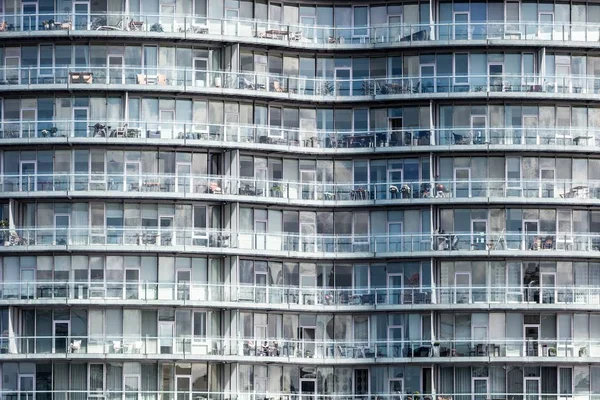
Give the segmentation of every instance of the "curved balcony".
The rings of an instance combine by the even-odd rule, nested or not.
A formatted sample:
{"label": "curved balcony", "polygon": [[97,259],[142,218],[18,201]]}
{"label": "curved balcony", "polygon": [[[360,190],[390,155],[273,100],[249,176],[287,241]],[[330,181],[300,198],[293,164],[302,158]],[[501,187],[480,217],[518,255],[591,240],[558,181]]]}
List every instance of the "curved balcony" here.
{"label": "curved balcony", "polygon": [[314,130],[275,126],[232,123],[220,124],[184,121],[170,122],[140,121],[100,121],[86,120],[51,120],[18,121],[4,120],[0,125],[0,141],[4,144],[25,144],[72,143],[159,145],[166,144],[197,147],[236,148],[259,150],[267,148],[279,151],[313,153],[375,153],[462,150],[506,151],[511,149],[537,151],[580,151],[589,152],[589,147],[600,147],[600,129],[593,127],[454,127],[450,128],[410,127],[399,129],[339,130]]}
{"label": "curved balcony", "polygon": [[339,235],[300,233],[235,232],[222,230],[157,228],[87,227],[68,227],[5,228],[0,231],[4,241],[0,251],[7,252],[62,250],[76,251],[171,252],[203,252],[221,254],[254,254],[299,258],[368,258],[401,256],[412,257],[484,256],[488,255],[509,256],[591,257],[600,256],[600,233],[508,232],[488,232],[417,234],[393,235],[389,234]]}
{"label": "curved balcony", "polygon": [[199,94],[215,94],[309,101],[329,102],[333,100],[340,102],[350,102],[377,99],[383,100],[402,99],[438,99],[471,97],[476,98],[487,98],[491,96],[502,98],[515,98],[596,99],[600,91],[600,77],[575,75],[566,76],[503,74],[435,75],[408,77],[366,78],[344,79],[334,76],[314,78],[244,72],[212,71],[183,68],[145,67],[133,66],[115,67],[81,66],[67,67],[50,65],[46,67],[1,68],[0,73],[4,91],[41,90],[142,90]]}
{"label": "curved balcony", "polygon": [[575,359],[600,359],[600,341],[585,339],[530,338],[518,339],[477,339],[400,340],[396,339],[380,340],[359,339],[355,340],[301,340],[289,338],[234,338],[195,336],[190,335],[178,337],[154,337],[146,335],[121,336],[117,335],[11,336],[0,338],[0,358],[25,359],[61,354],[69,358],[95,358],[99,357],[126,358],[171,358],[176,354],[180,360],[210,360],[218,358],[233,362],[237,361],[264,362],[267,356],[270,362],[294,362],[305,361],[311,363],[374,363],[379,361],[390,362],[420,362],[416,359],[428,358],[424,362],[445,357],[453,362],[482,360],[504,362],[516,359],[527,362],[554,362]]}
{"label": "curved balcony", "polygon": [[[326,393],[308,392],[282,392],[240,391],[201,391],[184,389],[180,391],[172,391],[162,390],[158,391],[132,390],[127,385],[127,390],[100,390],[96,388],[87,390],[24,390],[7,390],[0,391],[0,396],[6,400],[23,399],[61,400],[68,396],[72,398],[98,398],[110,400],[132,399],[137,400],[154,400],[158,399],[173,400],[263,400],[267,399],[274,400],[442,400],[465,399],[487,399],[510,400],[525,398],[541,398],[556,399],[563,398],[583,400],[593,400],[597,398],[597,394],[573,394],[541,392],[541,385],[533,386],[525,394],[522,389],[517,389],[512,393],[481,391],[487,389],[490,385],[486,381],[486,386],[475,387],[480,390],[475,392],[437,393],[432,394],[419,392],[404,391],[398,391],[391,393],[387,390],[379,392],[338,394],[337,392]],[[296,389],[292,385],[292,390]]]}
{"label": "curved balcony", "polygon": [[543,287],[533,285],[513,286],[484,286],[476,285],[447,287],[433,286],[410,286],[371,288],[340,288],[211,283],[188,282],[182,283],[169,283],[141,281],[105,282],[28,281],[24,282],[0,282],[0,302],[15,304],[22,302],[29,304],[93,304],[178,305],[241,309],[307,310],[325,312],[355,310],[383,310],[474,309],[479,310],[483,307],[497,309],[530,309],[540,305],[540,309],[595,309],[600,303],[600,288],[586,285],[566,286],[553,284]]}
{"label": "curved balcony", "polygon": [[370,26],[339,27],[295,24],[284,24],[280,22],[238,18],[232,19],[180,14],[168,15],[129,13],[68,13],[5,14],[1,32],[8,37],[15,33],[27,32],[28,36],[49,36],[79,35],[103,37],[130,37],[169,38],[223,42],[232,41],[251,44],[257,43],[288,47],[309,48],[357,49],[387,47],[407,47],[417,42],[420,46],[431,44],[452,44],[463,41],[495,41],[509,42],[513,41],[566,42],[598,42],[600,38],[600,23],[571,23],[565,22],[543,23],[538,21],[510,22],[487,22],[411,24],[386,24]]}
{"label": "curved balcony", "polygon": [[432,202],[449,203],[526,203],[534,201],[537,205],[541,201],[549,203],[590,203],[600,199],[600,181],[546,180],[541,179],[529,180],[482,180],[474,179],[456,180],[416,181],[372,183],[331,183],[275,181],[252,178],[238,178],[219,175],[204,176],[200,175],[150,174],[138,171],[138,173],[98,174],[94,173],[80,174],[73,173],[0,175],[0,197],[30,197],[37,192],[39,196],[70,197],[133,197],[150,198],[201,199],[211,201],[243,201],[261,203],[291,203],[301,206],[326,206],[344,203],[351,205],[427,204]]}

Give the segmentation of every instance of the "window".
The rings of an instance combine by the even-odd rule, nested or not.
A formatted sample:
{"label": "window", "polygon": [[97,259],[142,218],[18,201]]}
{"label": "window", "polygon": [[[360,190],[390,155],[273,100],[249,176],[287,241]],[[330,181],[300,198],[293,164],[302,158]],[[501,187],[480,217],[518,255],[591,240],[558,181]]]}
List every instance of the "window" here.
{"label": "window", "polygon": [[206,339],[206,312],[193,312],[193,340],[202,340]]}

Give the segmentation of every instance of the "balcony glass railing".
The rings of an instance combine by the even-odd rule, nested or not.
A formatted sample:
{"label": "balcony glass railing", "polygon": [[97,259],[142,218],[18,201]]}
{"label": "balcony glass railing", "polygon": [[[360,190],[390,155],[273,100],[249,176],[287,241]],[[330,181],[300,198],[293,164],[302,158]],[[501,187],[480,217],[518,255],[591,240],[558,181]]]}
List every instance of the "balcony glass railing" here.
{"label": "balcony glass railing", "polygon": [[[413,392],[399,390],[391,394],[387,389],[379,391],[370,390],[363,393],[350,393],[339,394],[339,392],[321,393],[304,391],[300,393],[291,385],[293,392],[282,392],[244,391],[234,392],[204,391],[190,390],[185,387],[180,391],[170,391],[162,390],[158,391],[130,390],[131,386],[127,386],[127,390],[102,390],[97,388],[86,390],[58,390],[54,391],[40,390],[13,390],[5,389],[0,392],[0,399],[5,400],[30,399],[45,400],[64,400],[66,396],[73,399],[93,399],[120,400],[124,399],[139,400],[202,400],[206,399],[215,400],[364,400],[444,400],[475,399],[488,400],[492,399],[505,400],[535,399],[562,400],[596,400],[599,395],[592,390],[593,394],[551,393],[551,389],[542,391],[541,385],[528,385],[525,393],[522,386],[515,388],[513,393],[492,392],[487,391],[489,379],[487,375],[480,378],[483,385],[474,385],[477,392],[462,391],[455,393],[442,393],[430,394],[417,391]],[[402,380],[388,382],[391,388],[402,388]],[[540,377],[525,377],[525,382],[540,382]],[[460,382],[465,385],[471,385],[471,376],[467,376]],[[498,375],[501,383],[505,381],[505,375]],[[273,383],[275,388],[281,385],[279,380]],[[520,386],[524,380],[521,376],[517,382]],[[556,385],[557,382],[550,380],[548,385]],[[582,391],[588,389],[578,389]]]}
{"label": "balcony glass railing", "polygon": [[18,14],[5,14],[0,32],[63,31],[87,31],[146,32],[181,35],[196,38],[198,34],[205,37],[218,36],[238,37],[240,41],[261,40],[309,46],[313,44],[324,45],[357,45],[432,41],[505,39],[512,40],[595,41],[600,40],[600,23],[588,23],[582,22],[573,24],[566,22],[542,23],[537,21],[517,22],[490,22],[407,24],[386,24],[370,26],[337,27],[310,25],[284,24],[280,22],[249,19],[229,19],[179,14],[164,15],[131,13],[107,13],[99,14],[62,12],[64,13]]}
{"label": "balcony glass railing", "polygon": [[219,308],[226,303],[236,304],[241,303],[248,304],[295,305],[307,308],[318,306],[354,307],[359,306],[371,307],[392,305],[463,304],[472,304],[476,306],[487,303],[502,304],[528,304],[581,304],[596,305],[600,304],[600,287],[589,285],[568,286],[552,284],[544,287],[533,285],[514,286],[480,285],[446,287],[412,286],[374,288],[333,288],[213,283],[167,283],[131,281],[125,282],[95,282],[28,281],[24,282],[0,282],[0,300],[57,300],[62,303],[66,300],[72,300],[93,302],[99,299],[119,302],[128,301],[134,302],[142,301],[215,302]]}
{"label": "balcony glass railing", "polygon": [[572,75],[559,76],[547,75],[494,74],[434,75],[407,77],[358,78],[346,79],[334,77],[332,70],[330,76],[315,78],[248,72],[211,71],[207,70],[171,67],[107,66],[58,66],[48,65],[16,68],[6,67],[0,69],[0,85],[24,85],[28,86],[47,85],[63,85],[82,88],[92,85],[112,85],[134,85],[138,88],[169,89],[181,91],[213,93],[217,92],[264,96],[268,94],[277,98],[319,99],[340,98],[390,97],[423,95],[427,97],[439,93],[479,93],[483,96],[493,92],[510,93],[549,94],[553,93],[568,94],[600,94],[600,76]]}
{"label": "balcony glass railing", "polygon": [[519,198],[592,200],[600,199],[600,181],[544,180],[478,180],[446,181],[437,179],[436,183],[429,181],[372,183],[325,183],[278,181],[263,180],[252,178],[237,178],[219,175],[206,176],[161,174],[148,174],[139,172],[135,174],[67,174],[69,173],[13,175],[8,174],[0,175],[0,190],[7,195],[22,192],[76,192],[95,191],[103,193],[139,193],[180,194],[184,196],[197,194],[220,195],[292,200],[343,201],[364,201],[387,200],[399,201],[412,199]]}
{"label": "balcony glass railing", "polygon": [[134,247],[171,250],[174,246],[180,251],[194,251],[199,248],[236,249],[238,253],[247,250],[255,250],[273,252],[296,252],[315,255],[349,253],[372,257],[379,253],[385,254],[390,253],[422,255],[432,252],[442,252],[446,255],[456,251],[475,251],[490,252],[506,250],[537,251],[600,251],[600,233],[512,232],[464,232],[425,234],[375,234],[336,235],[275,232],[270,233],[238,232],[200,228],[179,229],[148,227],[144,228],[136,227],[127,228],[110,226],[86,227],[66,227],[4,228],[0,230],[0,235],[3,239],[4,247],[36,248],[53,247],[101,246],[105,248]]}
{"label": "balcony glass railing", "polygon": [[391,148],[410,148],[418,146],[542,146],[562,147],[569,146],[600,146],[600,128],[590,127],[565,128],[561,127],[499,127],[495,128],[487,127],[477,128],[455,127],[450,128],[408,127],[396,130],[391,129],[353,130],[313,130],[262,125],[238,124],[214,124],[184,121],[176,122],[122,121],[92,121],[86,120],[40,120],[28,121],[24,120],[0,122],[0,140],[37,139],[51,140],[92,139],[96,142],[114,143],[120,141],[139,143],[144,143],[162,139],[180,140],[191,145],[226,145],[240,147],[272,146],[310,149],[316,152],[327,149],[338,151],[348,149],[358,149],[375,151]]}
{"label": "balcony glass railing", "polygon": [[327,360],[392,358],[485,357],[570,357],[584,358],[600,356],[600,341],[585,339],[565,339],[530,337],[515,339],[440,339],[436,341],[429,340],[382,340],[356,339],[352,341],[342,340],[301,340],[289,338],[234,338],[195,336],[169,337],[102,335],[81,336],[77,335],[35,336],[26,337],[14,335],[0,337],[0,359],[3,353],[10,357],[16,354],[86,354],[92,356],[103,356],[107,354],[157,355],[168,355],[177,354],[185,357],[202,359],[207,356],[260,357],[277,357],[289,359],[316,359]]}

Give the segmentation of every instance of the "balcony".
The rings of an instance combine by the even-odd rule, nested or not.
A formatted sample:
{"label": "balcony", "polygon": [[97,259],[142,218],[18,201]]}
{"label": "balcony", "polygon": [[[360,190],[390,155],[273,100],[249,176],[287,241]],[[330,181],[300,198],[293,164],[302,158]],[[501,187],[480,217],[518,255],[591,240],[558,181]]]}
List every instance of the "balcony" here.
{"label": "balcony", "polygon": [[277,126],[240,124],[236,123],[214,124],[187,121],[169,122],[129,121],[92,121],[86,120],[53,120],[15,121],[5,120],[0,123],[0,141],[6,144],[37,143],[101,143],[110,144],[119,143],[156,145],[166,143],[193,146],[240,148],[256,150],[271,148],[280,151],[316,153],[342,153],[407,152],[416,150],[429,151],[446,151],[450,148],[467,151],[474,149],[522,149],[588,151],[589,147],[600,147],[600,129],[581,127],[493,127],[470,128],[462,127],[443,128],[417,127],[408,127],[397,130],[390,129],[356,130],[311,130]]}
{"label": "balcony", "polygon": [[[290,393],[281,393],[253,391],[230,391],[226,392],[212,391],[191,391],[186,389],[179,391],[156,391],[134,390],[116,390],[59,390],[55,391],[43,390],[28,391],[24,389],[20,390],[11,390],[7,389],[0,392],[2,400],[28,399],[35,400],[61,400],[68,396],[68,398],[119,400],[125,399],[138,400],[155,400],[159,399],[170,400],[263,400],[267,399],[272,400],[449,400],[460,399],[495,400],[536,399],[543,398],[551,400],[565,399],[590,400],[595,400],[599,394],[560,394],[541,392],[540,385],[530,385],[527,392],[520,391],[515,393],[481,392],[488,387],[487,376],[478,380],[474,377],[473,382],[486,382],[476,386],[477,392],[443,393],[430,394],[418,392],[401,391],[391,394],[387,390],[380,392],[339,394],[335,393],[318,393],[314,392]],[[539,382],[540,378],[529,378],[525,382]],[[400,387],[401,383],[396,384],[393,380],[390,384],[395,384]]]}
{"label": "balcony", "polygon": [[512,40],[597,42],[600,38],[600,24],[583,22],[574,24],[561,22],[545,23],[536,21],[518,22],[490,22],[407,24],[387,24],[371,26],[338,27],[310,25],[284,24],[280,22],[249,19],[230,19],[178,14],[167,15],[128,13],[99,13],[64,13],[8,14],[4,15],[1,32],[25,32],[41,35],[66,33],[70,35],[85,32],[105,37],[107,33],[120,36],[147,37],[173,37],[179,39],[222,41],[226,39],[244,43],[259,43],[293,47],[321,48],[325,46],[333,48],[365,48],[409,45],[414,42],[421,43],[445,43],[456,41]]}
{"label": "balcony", "polygon": [[0,301],[12,304],[23,302],[29,304],[33,301],[40,304],[94,304],[100,302],[107,304],[165,304],[203,306],[223,308],[314,310],[326,310],[362,309],[366,310],[413,309],[455,309],[458,304],[461,309],[475,309],[488,308],[501,309],[506,305],[510,308],[531,308],[539,304],[546,309],[550,307],[586,309],[600,306],[600,288],[586,285],[565,286],[552,283],[542,287],[538,285],[504,286],[457,285],[452,287],[434,286],[419,286],[368,288],[341,288],[264,285],[185,282],[179,283],[150,282],[146,281],[109,282],[97,281],[90,282],[41,281],[0,282]]}
{"label": "balcony", "polygon": [[512,232],[465,232],[424,234],[373,234],[337,235],[286,233],[238,232],[202,228],[174,229],[167,227],[161,228],[85,227],[70,227],[2,228],[0,232],[4,240],[0,250],[4,252],[63,250],[82,251],[123,251],[192,252],[201,251],[220,254],[256,254],[289,257],[332,257],[367,258],[397,256],[426,257],[474,254],[479,255],[533,255],[540,257],[549,255],[569,257],[578,256],[592,257],[600,254],[600,233]]}
{"label": "balcony", "polygon": [[230,200],[281,203],[295,203],[299,205],[337,204],[343,202],[367,204],[412,203],[425,204],[434,201],[446,203],[451,202],[475,202],[479,199],[486,203],[495,199],[502,202],[518,203],[530,199],[543,199],[549,203],[580,202],[600,200],[600,181],[546,180],[479,180],[475,179],[455,181],[451,180],[369,183],[329,183],[274,181],[251,178],[237,178],[220,175],[193,175],[149,174],[139,170],[136,174],[121,173],[117,174],[74,174],[64,173],[46,174],[38,173],[15,175],[0,175],[0,196],[13,198],[22,193],[28,197],[39,191],[40,195],[73,196],[85,196],[92,192],[97,196],[160,197],[211,200],[217,201]]}
{"label": "balcony", "polygon": [[51,354],[77,359],[86,358],[170,358],[175,355],[188,360],[209,360],[226,357],[227,361],[264,360],[269,357],[271,362],[296,362],[303,360],[312,363],[334,362],[339,363],[375,363],[379,358],[389,362],[393,359],[402,362],[424,358],[431,359],[445,358],[451,362],[460,362],[461,357],[466,362],[477,358],[489,361],[509,361],[513,358],[522,361],[555,362],[561,359],[595,359],[600,357],[600,342],[596,340],[578,339],[542,339],[528,337],[524,339],[440,339],[436,341],[428,340],[356,340],[350,341],[330,339],[325,341],[285,338],[235,338],[186,336],[182,337],[154,337],[146,335],[93,335],[87,336],[73,335],[38,336],[26,337],[9,335],[0,339],[0,358],[18,359],[20,355],[28,359]]}
{"label": "balcony", "polygon": [[203,69],[178,68],[174,65],[170,68],[150,66],[143,67],[119,66],[84,66],[72,67],[47,65],[38,67],[4,68],[0,70],[0,83],[5,91],[29,89],[56,90],[76,89],[83,90],[127,90],[173,91],[194,94],[234,94],[238,96],[263,97],[327,102],[333,100],[342,102],[362,101],[371,99],[462,98],[466,95],[486,98],[491,95],[503,98],[510,97],[572,98],[595,99],[600,92],[600,77],[580,75],[557,76],[528,74],[452,75],[430,75],[422,76],[345,79],[333,76],[314,78],[247,72],[211,71]]}

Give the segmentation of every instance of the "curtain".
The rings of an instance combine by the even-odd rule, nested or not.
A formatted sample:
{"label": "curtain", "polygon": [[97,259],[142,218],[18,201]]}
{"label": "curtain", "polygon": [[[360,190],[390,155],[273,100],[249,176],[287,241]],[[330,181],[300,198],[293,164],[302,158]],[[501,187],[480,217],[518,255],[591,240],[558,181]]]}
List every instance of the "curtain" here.
{"label": "curtain", "polygon": [[154,364],[142,364],[141,369],[141,381],[142,387],[141,400],[157,400],[157,389],[158,391],[157,383],[158,379],[157,374],[157,366]]}
{"label": "curtain", "polygon": [[69,390],[69,364],[59,363],[54,364],[53,379],[53,390],[55,391],[53,399],[56,400],[67,400],[67,395],[65,391]]}
{"label": "curtain", "polygon": [[447,395],[454,394],[454,371],[453,367],[441,367],[440,370],[440,386],[437,392],[445,397],[449,397]]}
{"label": "curtain", "polygon": [[106,400],[120,400],[122,397],[122,381],[123,369],[121,365],[117,364],[107,364],[107,393]]}
{"label": "curtain", "polygon": [[[556,367],[541,367],[541,390],[542,394],[549,394],[542,396],[542,400],[553,400],[557,397],[551,395],[558,393],[557,382],[557,374]],[[568,388],[569,392],[571,387],[569,384]],[[563,388],[561,381],[561,390],[561,392]],[[561,379],[562,381],[562,371],[561,369]]]}
{"label": "curtain", "polygon": [[[456,393],[471,393],[471,367],[456,367],[455,370],[455,384],[456,388],[455,389]],[[455,396],[454,398],[457,400],[469,400],[470,398],[469,394],[464,396]]]}
{"label": "curtain", "polygon": [[73,228],[72,238],[73,244],[87,244],[88,222],[89,221],[88,204],[86,203],[77,203],[73,205],[72,217],[73,216]]}
{"label": "curtain", "polygon": [[[77,392],[72,394],[70,400],[85,400],[87,397],[87,365],[83,363],[81,364],[73,363],[75,364],[71,364],[71,390]],[[92,387],[91,382],[90,383],[90,387]]]}

